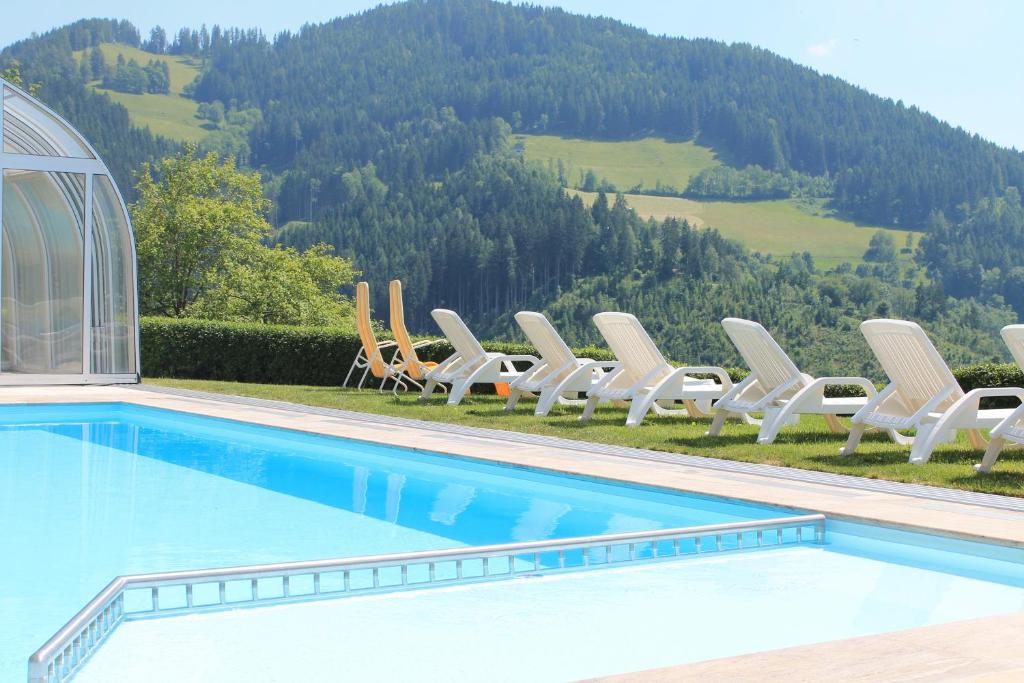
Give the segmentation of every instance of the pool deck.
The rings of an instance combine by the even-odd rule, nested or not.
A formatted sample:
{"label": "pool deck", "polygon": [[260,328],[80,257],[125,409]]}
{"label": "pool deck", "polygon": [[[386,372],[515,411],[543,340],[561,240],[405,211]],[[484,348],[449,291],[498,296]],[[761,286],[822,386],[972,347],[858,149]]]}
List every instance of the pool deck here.
{"label": "pool deck", "polygon": [[[0,404],[68,402],[123,402],[473,458],[817,511],[835,518],[862,520],[1024,547],[1024,512],[986,503],[994,497],[965,495],[955,500],[930,496],[919,487],[892,484],[879,491],[870,481],[835,475],[825,483],[782,477],[774,467],[745,464],[727,467],[722,462],[689,457],[684,464],[643,457],[644,452],[621,448],[618,455],[599,445],[548,439],[532,439],[493,430],[449,427],[445,424],[392,419],[340,411],[313,410],[262,401],[221,397],[145,386],[139,387],[3,387]],[[840,680],[979,680],[1024,680],[1024,651],[1012,644],[1024,641],[1024,614],[1015,614],[793,648],[613,677],[614,681],[738,680],[836,681]]]}

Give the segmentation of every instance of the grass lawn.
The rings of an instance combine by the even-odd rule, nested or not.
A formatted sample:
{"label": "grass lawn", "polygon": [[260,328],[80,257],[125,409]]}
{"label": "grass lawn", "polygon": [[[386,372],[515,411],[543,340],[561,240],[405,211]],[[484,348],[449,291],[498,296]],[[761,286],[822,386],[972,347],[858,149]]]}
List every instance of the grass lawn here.
{"label": "grass lawn", "polygon": [[579,408],[557,406],[546,419],[532,416],[532,401],[522,400],[518,411],[510,415],[502,412],[503,400],[494,396],[474,395],[456,407],[448,407],[440,395],[430,402],[419,403],[414,394],[402,394],[396,399],[389,393],[381,394],[374,390],[342,390],[332,387],[289,386],[194,380],[147,379],[145,383],[409,418],[561,437],[565,438],[829,472],[1024,497],[1024,452],[1005,451],[991,474],[977,475],[971,465],[980,461],[981,453],[969,450],[964,439],[938,449],[927,465],[908,465],[908,449],[897,447],[880,434],[868,434],[855,455],[844,457],[836,455],[846,438],[829,432],[821,418],[805,417],[799,426],[785,428],[773,446],[758,446],[754,443],[756,427],[729,422],[719,438],[713,439],[704,436],[709,420],[651,416],[639,428],[624,427],[625,409],[602,407],[589,424],[578,422]]}
{"label": "grass lawn", "polygon": [[[170,80],[170,93],[165,95],[121,93],[99,87],[99,80],[90,84],[98,92],[108,94],[113,100],[127,107],[132,124],[142,127],[148,127],[155,134],[186,142],[198,142],[209,132],[201,126],[203,122],[196,117],[198,103],[181,95],[184,87],[196,78],[201,70],[187,57],[168,55],[155,55],[127,45],[112,43],[106,43],[99,46],[107,63],[112,66],[116,64],[117,56],[122,54],[126,60],[135,59],[142,67],[151,60],[166,62],[169,66]],[[76,51],[76,59],[81,59],[85,51]]]}
{"label": "grass lawn", "polygon": [[659,181],[683,190],[691,177],[704,168],[720,165],[713,150],[689,142],[670,142],[662,138],[649,137],[636,140],[616,141],[600,141],[565,138],[558,136],[518,134],[514,140],[523,144],[525,158],[546,164],[560,160],[564,162],[566,180],[571,184],[579,184],[580,174],[592,169],[599,180],[606,179],[623,192],[639,184],[645,188],[654,189]]}
{"label": "grass lawn", "polygon": [[[740,241],[753,251],[785,257],[795,252],[810,251],[819,267],[831,268],[842,262],[860,263],[875,230],[886,229],[892,234],[898,248],[904,248],[908,231],[894,230],[872,226],[865,226],[830,215],[820,201],[776,200],[748,202],[700,202],[682,198],[627,194],[626,201],[641,217],[662,220],[670,216],[687,219],[692,225],[713,227],[727,237]],[[597,198],[596,194],[567,189],[571,193],[579,194],[589,206]],[[921,233],[913,232],[914,245],[920,239]]]}

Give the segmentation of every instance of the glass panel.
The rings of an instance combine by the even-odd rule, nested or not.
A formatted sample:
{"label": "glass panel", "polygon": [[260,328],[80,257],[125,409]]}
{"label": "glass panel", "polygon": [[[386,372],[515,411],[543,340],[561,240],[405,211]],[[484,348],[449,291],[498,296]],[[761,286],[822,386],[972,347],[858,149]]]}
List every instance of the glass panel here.
{"label": "glass panel", "polygon": [[108,176],[95,175],[94,180],[94,195],[92,245],[93,252],[92,269],[92,372],[102,374],[135,374],[135,337],[134,302],[135,288],[130,228],[122,205]]}
{"label": "glass panel", "polygon": [[8,153],[80,158],[94,158],[75,131],[62,123],[50,113],[8,88],[4,88],[3,101],[4,110],[3,141],[4,152]]}
{"label": "glass panel", "polygon": [[83,280],[84,174],[3,170],[2,255],[0,266],[0,372],[35,373],[81,373],[83,364],[82,349]]}

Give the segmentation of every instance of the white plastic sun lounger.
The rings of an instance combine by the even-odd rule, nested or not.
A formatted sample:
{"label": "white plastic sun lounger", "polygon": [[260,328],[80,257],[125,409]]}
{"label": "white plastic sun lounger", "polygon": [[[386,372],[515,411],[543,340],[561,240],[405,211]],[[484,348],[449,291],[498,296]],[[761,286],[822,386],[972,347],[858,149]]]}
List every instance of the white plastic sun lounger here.
{"label": "white plastic sun lounger", "polygon": [[923,329],[914,322],[880,319],[864,321],[860,327],[872,351],[890,379],[890,383],[855,414],[848,442],[840,452],[846,455],[854,452],[866,428],[870,426],[896,430],[916,429],[916,437],[900,437],[899,444],[912,444],[909,463],[926,464],[936,445],[954,440],[957,430],[967,430],[972,447],[980,449],[986,445],[978,429],[992,429],[1009,416],[1011,409],[979,409],[980,398],[1014,396],[1024,400],[1024,389],[979,388],[965,393]]}
{"label": "white plastic sun lounger", "polygon": [[535,415],[546,416],[555,403],[566,405],[583,405],[586,401],[572,397],[590,391],[603,376],[605,371],[616,368],[618,363],[594,361],[588,358],[577,358],[545,316],[541,313],[522,311],[515,315],[516,320],[540,356],[540,362],[533,366],[510,384],[510,395],[505,407],[507,411],[513,410],[521,397],[527,394],[539,394]]}
{"label": "white plastic sun lounger", "polygon": [[486,352],[477,339],[455,312],[447,309],[434,309],[431,314],[455,350],[453,354],[427,373],[425,386],[420,398],[426,399],[440,382],[451,385],[447,403],[451,405],[459,404],[467,391],[473,384],[482,383],[512,382],[522,374],[512,364],[518,361],[529,362],[531,367],[539,362],[534,355],[511,355]]}
{"label": "white plastic sun lounger", "polygon": [[[989,472],[995,463],[1004,447],[1009,443],[1024,446],[1024,402],[1022,405],[1012,412],[990,432],[990,442],[981,463],[974,467],[978,472]],[[1000,332],[1018,366],[1024,371],[1024,324],[1005,326]]]}
{"label": "white plastic sun lounger", "polygon": [[[675,368],[669,364],[635,316],[618,312],[605,312],[594,315],[594,320],[606,342],[616,356],[619,365],[598,381],[588,393],[588,400],[581,420],[590,420],[598,403],[604,401],[630,401],[630,407],[626,422],[626,426],[638,426],[652,408],[657,414],[687,414],[694,417],[703,416],[709,411],[713,400],[721,398],[733,385],[726,371],[719,367],[685,367]],[[682,399],[686,406],[685,410],[671,410],[659,405],[659,401],[671,402]],[[713,374],[719,381],[692,378],[692,374]]]}
{"label": "white plastic sun lounger", "polygon": [[[831,432],[842,433],[848,431],[838,420],[838,415],[852,415],[862,408],[878,392],[868,379],[860,377],[824,377],[816,379],[801,372],[790,358],[763,326],[756,322],[735,318],[727,318],[722,321],[723,327],[751,371],[745,379],[734,386],[715,405],[715,416],[707,436],[718,436],[727,418],[731,416],[740,417],[754,424],[759,422],[751,417],[751,413],[764,413],[756,443],[771,444],[783,426],[798,423],[801,414],[823,414]],[[829,385],[858,385],[864,389],[866,397],[825,398],[825,388]]]}

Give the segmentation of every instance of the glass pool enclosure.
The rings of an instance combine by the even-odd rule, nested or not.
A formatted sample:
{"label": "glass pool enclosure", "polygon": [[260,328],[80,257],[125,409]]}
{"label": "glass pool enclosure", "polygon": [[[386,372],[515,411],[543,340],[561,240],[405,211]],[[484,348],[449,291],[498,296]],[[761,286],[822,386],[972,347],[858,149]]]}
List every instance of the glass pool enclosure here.
{"label": "glass pool enclosure", "polygon": [[24,91],[1,79],[2,100],[0,134],[0,211],[3,225],[0,234],[0,384],[60,384],[137,382],[139,364],[135,248],[127,209],[111,174],[89,143],[69,124]]}

